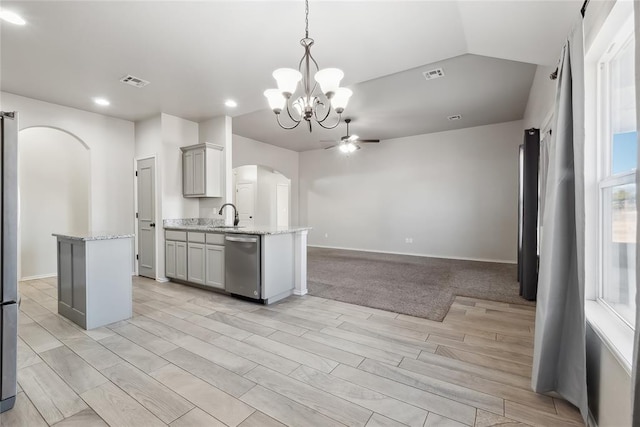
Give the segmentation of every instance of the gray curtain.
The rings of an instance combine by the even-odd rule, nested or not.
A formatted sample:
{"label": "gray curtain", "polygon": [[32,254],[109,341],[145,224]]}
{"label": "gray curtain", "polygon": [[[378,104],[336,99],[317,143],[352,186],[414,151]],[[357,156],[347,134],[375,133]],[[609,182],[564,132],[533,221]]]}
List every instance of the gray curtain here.
{"label": "gray curtain", "polygon": [[541,232],[544,222],[545,201],[546,193],[546,187],[549,163],[549,156],[551,141],[551,136],[548,130],[545,134],[540,142],[539,176],[539,192],[540,196],[539,209],[539,226]]}
{"label": "gray curtain", "polygon": [[[640,276],[638,273],[638,268],[636,268],[636,319],[634,335],[634,350],[632,362],[632,425],[636,426],[640,425],[640,372],[638,372],[640,368]],[[634,1],[635,29],[635,64],[636,82],[635,86],[636,94],[636,115],[637,117],[636,126],[640,125],[640,1]],[[636,250],[636,265],[640,267],[640,250]],[[637,231],[636,246],[640,241],[640,227],[637,227]],[[640,188],[640,174],[636,173],[637,188]],[[640,211],[640,198],[636,198],[637,211]],[[640,164],[640,150],[639,155],[638,164]]]}
{"label": "gray curtain", "polygon": [[584,238],[585,234],[584,209],[584,59],[582,20],[580,16],[562,51],[558,72],[552,142],[549,147],[549,159],[545,193],[543,227],[541,239],[539,277],[536,314],[532,387],[537,393],[556,392],[579,408],[586,422],[588,415],[586,377],[585,321],[584,308]]}

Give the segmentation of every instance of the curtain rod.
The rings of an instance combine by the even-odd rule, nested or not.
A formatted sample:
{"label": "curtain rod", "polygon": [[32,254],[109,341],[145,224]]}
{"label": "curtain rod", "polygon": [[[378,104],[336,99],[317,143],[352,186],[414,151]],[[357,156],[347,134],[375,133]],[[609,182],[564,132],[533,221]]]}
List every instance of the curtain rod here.
{"label": "curtain rod", "polygon": [[585,0],[582,6],[580,11],[583,18],[584,18],[586,11],[587,8],[590,1],[591,0]]}
{"label": "curtain rod", "polygon": [[[590,0],[585,0],[580,10],[580,12],[583,19],[584,17]],[[549,78],[552,80],[556,80],[558,76],[558,69],[557,66],[554,72],[550,74]]]}

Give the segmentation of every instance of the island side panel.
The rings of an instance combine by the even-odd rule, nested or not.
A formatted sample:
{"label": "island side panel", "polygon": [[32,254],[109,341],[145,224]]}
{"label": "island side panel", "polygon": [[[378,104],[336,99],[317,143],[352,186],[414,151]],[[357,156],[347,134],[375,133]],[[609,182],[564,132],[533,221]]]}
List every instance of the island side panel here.
{"label": "island side panel", "polygon": [[119,238],[117,239],[87,241],[87,257],[86,261],[87,269],[87,322],[86,329],[92,329],[132,317],[132,280],[131,269],[132,249],[131,238]]}
{"label": "island side panel", "polygon": [[263,298],[267,304],[271,304],[292,294],[294,287],[294,234],[290,233],[266,235],[262,235],[262,286]]}
{"label": "island side panel", "polygon": [[308,230],[303,230],[295,233],[294,251],[295,257],[295,288],[293,292],[296,295],[300,296],[308,294],[307,285],[307,240]]}
{"label": "island side panel", "polygon": [[85,243],[81,241],[61,238],[57,238],[58,254],[58,312],[82,327],[86,329],[86,285],[85,262]]}

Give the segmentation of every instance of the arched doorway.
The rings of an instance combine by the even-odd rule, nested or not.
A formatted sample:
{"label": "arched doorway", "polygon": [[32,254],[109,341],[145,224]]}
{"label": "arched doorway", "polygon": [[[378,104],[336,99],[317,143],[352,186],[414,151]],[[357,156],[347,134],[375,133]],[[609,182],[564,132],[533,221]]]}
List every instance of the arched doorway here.
{"label": "arched doorway", "polygon": [[234,204],[236,205],[240,219],[240,225],[245,226],[259,225],[277,227],[286,227],[290,225],[291,191],[291,180],[280,172],[266,166],[258,165],[242,165],[233,169]]}
{"label": "arched doorway", "polygon": [[87,233],[90,228],[90,152],[88,146],[77,137],[65,131],[49,127],[30,127],[20,131],[18,137],[19,228],[18,232],[19,248],[19,258],[18,273],[21,280],[53,276],[57,274],[56,247],[56,240],[51,234],[55,232],[65,233],[70,232]]}

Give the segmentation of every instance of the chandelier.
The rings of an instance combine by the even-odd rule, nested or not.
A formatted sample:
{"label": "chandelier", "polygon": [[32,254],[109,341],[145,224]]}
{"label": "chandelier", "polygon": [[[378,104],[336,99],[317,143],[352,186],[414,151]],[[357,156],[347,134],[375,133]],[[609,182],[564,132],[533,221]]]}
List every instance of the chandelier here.
{"label": "chandelier", "polygon": [[[276,116],[278,124],[284,129],[295,129],[303,120],[307,122],[310,133],[312,129],[312,120],[325,129],[334,129],[340,122],[341,116],[352,94],[351,90],[339,86],[344,74],[340,69],[334,68],[320,69],[316,61],[311,54],[311,47],[314,43],[313,39],[309,37],[308,22],[309,9],[307,0],[305,0],[305,36],[300,42],[304,49],[304,54],[299,63],[298,70],[287,68],[280,68],[272,72],[279,88],[266,90],[264,94]],[[330,126],[325,124],[333,110],[337,115],[336,123]],[[283,124],[279,116],[284,109],[289,117],[290,125]],[[312,69],[316,72],[311,80]]]}

